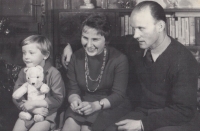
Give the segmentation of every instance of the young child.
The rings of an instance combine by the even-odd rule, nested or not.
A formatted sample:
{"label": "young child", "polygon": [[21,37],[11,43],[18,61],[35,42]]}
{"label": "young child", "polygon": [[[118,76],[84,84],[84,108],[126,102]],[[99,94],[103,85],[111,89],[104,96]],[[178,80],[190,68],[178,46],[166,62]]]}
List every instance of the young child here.
{"label": "young child", "polygon": [[[18,118],[13,129],[13,131],[48,131],[55,128],[55,119],[57,114],[57,110],[61,105],[64,99],[65,95],[65,89],[63,80],[59,71],[51,65],[49,60],[51,49],[51,43],[46,37],[39,35],[32,35],[23,40],[21,44],[22,48],[23,56],[23,60],[26,66],[26,67],[30,67],[38,65],[42,66],[44,70],[44,83],[45,83],[49,86],[50,90],[48,94],[46,96],[44,100],[36,101],[38,100],[30,101],[25,101],[25,100],[24,96],[23,98],[19,100],[15,100],[13,99],[14,104],[18,107],[19,110],[22,110],[27,111],[33,114],[39,114],[44,116],[45,117],[44,121],[38,122],[34,122],[33,119],[29,121]],[[24,73],[24,69],[22,69],[19,74],[16,82],[14,87],[14,91],[19,88],[22,84],[26,82],[26,74]]]}

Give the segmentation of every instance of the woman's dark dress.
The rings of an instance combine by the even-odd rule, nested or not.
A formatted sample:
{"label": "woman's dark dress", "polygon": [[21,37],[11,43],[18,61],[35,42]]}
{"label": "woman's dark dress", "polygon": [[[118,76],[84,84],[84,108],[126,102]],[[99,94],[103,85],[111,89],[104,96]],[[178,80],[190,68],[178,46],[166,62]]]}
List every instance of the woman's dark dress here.
{"label": "woman's dark dress", "polygon": [[[126,92],[128,80],[128,61],[125,55],[120,52],[114,48],[110,47],[107,47],[106,63],[104,71],[101,82],[99,87],[96,91],[92,93],[88,91],[86,86],[85,71],[85,51],[83,48],[75,52],[72,57],[70,62],[68,71],[67,75],[69,79],[68,96],[72,94],[77,94],[81,96],[82,101],[87,101],[91,102],[98,101],[104,98],[108,99],[111,105],[111,108],[100,111],[94,112],[93,114],[84,116],[85,115],[80,115],[72,111],[69,107],[66,112],[65,118],[71,117],[77,121],[90,124],[95,123],[96,118],[102,119],[106,118],[104,121],[98,122],[97,126],[100,125],[102,126],[98,128],[103,128],[107,126],[116,121],[130,111],[130,104],[126,96]],[[99,55],[95,56],[88,56],[88,63],[90,73],[90,77],[93,79],[97,78],[100,72],[103,61],[103,57],[104,53],[103,52]],[[99,82],[91,82],[88,78],[88,86],[90,90],[94,90],[97,86]],[[97,117],[100,112],[102,114]]]}

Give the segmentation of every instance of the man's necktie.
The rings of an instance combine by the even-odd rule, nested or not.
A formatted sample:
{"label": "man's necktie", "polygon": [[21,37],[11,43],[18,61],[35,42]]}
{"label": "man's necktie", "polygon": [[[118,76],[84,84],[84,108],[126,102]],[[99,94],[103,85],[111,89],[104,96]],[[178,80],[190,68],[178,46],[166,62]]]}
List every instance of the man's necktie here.
{"label": "man's necktie", "polygon": [[148,67],[149,66],[153,63],[152,55],[151,54],[151,50],[147,50],[146,54],[144,58],[145,63]]}

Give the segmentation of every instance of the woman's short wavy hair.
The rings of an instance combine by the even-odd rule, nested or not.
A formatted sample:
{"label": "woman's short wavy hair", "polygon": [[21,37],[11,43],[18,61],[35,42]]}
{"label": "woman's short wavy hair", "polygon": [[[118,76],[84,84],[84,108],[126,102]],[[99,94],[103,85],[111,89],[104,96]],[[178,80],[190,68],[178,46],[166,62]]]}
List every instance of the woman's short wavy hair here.
{"label": "woman's short wavy hair", "polygon": [[111,26],[110,24],[107,16],[103,14],[102,14],[97,13],[93,14],[88,17],[87,18],[84,22],[83,20],[81,31],[82,29],[82,32],[86,31],[84,29],[85,26],[87,26],[91,28],[96,29],[98,33],[99,34],[105,37],[106,44],[107,43],[109,43],[111,36]]}

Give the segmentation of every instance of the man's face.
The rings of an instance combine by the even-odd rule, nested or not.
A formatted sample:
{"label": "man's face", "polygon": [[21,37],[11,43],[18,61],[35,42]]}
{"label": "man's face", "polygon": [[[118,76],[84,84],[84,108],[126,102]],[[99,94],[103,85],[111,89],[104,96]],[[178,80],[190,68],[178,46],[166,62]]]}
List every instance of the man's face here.
{"label": "man's face", "polygon": [[159,37],[159,33],[158,29],[157,22],[152,16],[149,8],[148,8],[132,12],[131,17],[131,23],[130,23],[133,28],[134,32],[134,33],[133,37],[138,40],[140,48],[145,49],[152,48],[152,49],[156,47],[159,43],[157,42]]}

